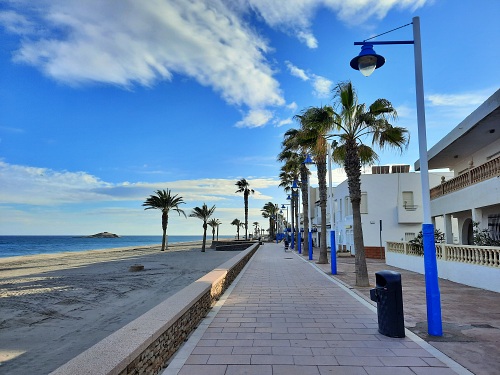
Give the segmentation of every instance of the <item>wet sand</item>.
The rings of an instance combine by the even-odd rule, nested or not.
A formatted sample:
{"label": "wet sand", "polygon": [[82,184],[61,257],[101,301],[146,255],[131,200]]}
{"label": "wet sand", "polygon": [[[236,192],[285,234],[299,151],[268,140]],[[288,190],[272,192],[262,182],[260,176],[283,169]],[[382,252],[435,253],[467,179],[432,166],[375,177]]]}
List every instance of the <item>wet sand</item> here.
{"label": "wet sand", "polygon": [[[208,248],[205,253],[200,252],[201,242],[170,244],[167,252],[160,252],[160,246],[137,247],[5,258],[0,258],[0,374],[47,374],[110,334],[141,315],[156,305],[234,256],[236,252],[215,251]],[[138,264],[145,266],[143,271],[131,272],[129,267]]]}

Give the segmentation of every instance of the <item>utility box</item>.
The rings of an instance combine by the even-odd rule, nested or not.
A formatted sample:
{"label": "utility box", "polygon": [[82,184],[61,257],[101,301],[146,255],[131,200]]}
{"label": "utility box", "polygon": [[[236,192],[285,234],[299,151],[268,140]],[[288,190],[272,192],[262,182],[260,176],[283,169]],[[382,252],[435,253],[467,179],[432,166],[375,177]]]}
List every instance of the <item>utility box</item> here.
{"label": "utility box", "polygon": [[399,338],[405,337],[404,319],[403,306],[402,291],[401,274],[388,270],[384,270],[375,273],[376,279],[376,288],[370,290],[370,296],[371,300],[377,302],[378,327],[378,331],[385,336]]}

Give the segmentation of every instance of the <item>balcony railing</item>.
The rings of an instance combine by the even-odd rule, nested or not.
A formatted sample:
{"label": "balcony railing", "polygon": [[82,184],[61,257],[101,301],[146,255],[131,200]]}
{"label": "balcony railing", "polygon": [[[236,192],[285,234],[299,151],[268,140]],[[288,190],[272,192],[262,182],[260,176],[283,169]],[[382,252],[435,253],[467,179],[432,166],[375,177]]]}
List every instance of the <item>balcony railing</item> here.
{"label": "balcony railing", "polygon": [[[436,258],[440,260],[457,262],[492,267],[500,269],[500,247],[495,247],[483,246],[483,247],[468,245],[462,245],[444,244],[436,243]],[[418,247],[407,242],[387,242],[387,251],[408,255],[421,256],[421,252]]]}
{"label": "balcony railing", "polygon": [[477,167],[469,169],[468,171],[460,175],[442,183],[441,185],[435,187],[430,190],[430,196],[431,200],[464,188],[488,179],[500,176],[500,156]]}

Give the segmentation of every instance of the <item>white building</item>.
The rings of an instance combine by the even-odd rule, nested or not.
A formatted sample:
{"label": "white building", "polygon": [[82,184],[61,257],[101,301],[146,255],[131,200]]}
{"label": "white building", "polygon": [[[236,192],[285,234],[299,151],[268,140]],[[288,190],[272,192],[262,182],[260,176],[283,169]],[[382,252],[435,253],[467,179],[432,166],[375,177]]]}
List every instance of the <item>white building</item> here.
{"label": "white building", "polygon": [[[361,174],[361,181],[362,198],[361,203],[361,216],[365,249],[367,257],[376,258],[384,258],[385,241],[407,241],[413,239],[422,228],[423,215],[421,186],[419,173],[409,172],[409,165],[373,166],[371,174]],[[347,181],[344,181],[334,189],[334,206],[335,226],[337,250],[355,252],[353,240],[353,227],[352,206],[350,202]],[[429,173],[430,184],[439,184],[443,173]]]}
{"label": "white building", "polygon": [[[489,229],[491,237],[500,240],[500,90],[497,91],[447,135],[428,151],[429,170],[433,169],[448,168],[454,172],[454,177],[439,184],[431,184],[431,214],[434,221],[443,220],[447,243],[472,244],[473,222],[478,222],[481,229]],[[419,170],[420,164],[418,160],[415,164],[415,169]],[[454,224],[458,228],[457,233],[452,233]]]}

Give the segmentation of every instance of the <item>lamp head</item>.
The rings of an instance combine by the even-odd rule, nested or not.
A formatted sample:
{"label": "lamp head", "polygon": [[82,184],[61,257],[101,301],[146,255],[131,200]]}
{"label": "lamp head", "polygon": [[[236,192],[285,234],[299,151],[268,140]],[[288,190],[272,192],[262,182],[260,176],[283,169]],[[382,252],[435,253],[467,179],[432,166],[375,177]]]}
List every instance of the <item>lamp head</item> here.
{"label": "lamp head", "polygon": [[307,155],[303,163],[303,164],[307,165],[314,164],[314,163],[309,154],[307,154]]}
{"label": "lamp head", "polygon": [[353,69],[358,70],[365,76],[368,76],[372,74],[374,70],[384,65],[386,59],[382,56],[377,54],[376,53],[373,48],[373,44],[367,43],[362,45],[362,49],[358,56],[357,56],[351,60],[350,65]]}
{"label": "lamp head", "polygon": [[292,191],[296,191],[298,188],[297,180],[294,180],[292,186]]}
{"label": "lamp head", "polygon": [[289,194],[286,199],[289,200],[291,200],[291,198]]}

